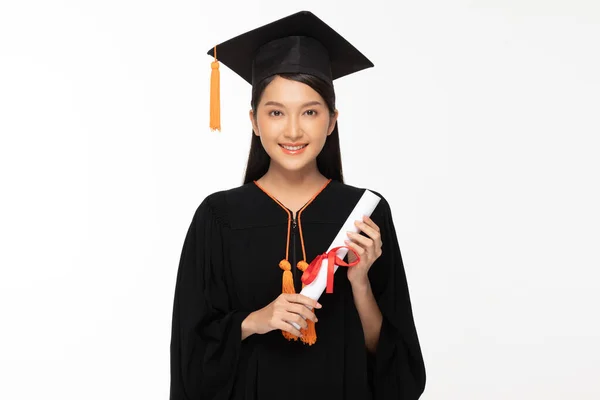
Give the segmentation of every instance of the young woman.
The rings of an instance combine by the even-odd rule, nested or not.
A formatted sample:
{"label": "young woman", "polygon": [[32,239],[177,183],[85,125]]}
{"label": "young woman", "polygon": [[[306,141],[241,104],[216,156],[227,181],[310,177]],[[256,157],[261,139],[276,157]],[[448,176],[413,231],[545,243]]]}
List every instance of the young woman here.
{"label": "young woman", "polygon": [[301,294],[303,273],[314,258],[325,252],[365,190],[343,183],[333,79],[373,65],[334,31],[309,12],[299,12],[218,45],[220,60],[253,85],[250,116],[253,133],[244,185],[206,196],[195,212],[184,242],[178,271],[174,303],[171,348],[171,400],[212,399],[361,399],[418,399],[425,387],[425,368],[413,318],[407,282],[389,203],[379,192],[381,200],[371,217],[356,222],[361,234],[348,233],[348,264],[339,261],[333,293],[323,293],[318,302]]}

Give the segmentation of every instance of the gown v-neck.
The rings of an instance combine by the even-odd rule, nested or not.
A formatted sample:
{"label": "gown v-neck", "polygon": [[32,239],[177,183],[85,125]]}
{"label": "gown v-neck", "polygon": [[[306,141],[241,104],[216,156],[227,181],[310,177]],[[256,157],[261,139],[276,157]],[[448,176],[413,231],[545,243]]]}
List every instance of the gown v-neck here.
{"label": "gown v-neck", "polygon": [[332,179],[328,179],[326,183],[317,191],[313,195],[310,199],[305,202],[298,210],[294,211],[289,208],[280,200],[275,196],[268,191],[262,184],[260,184],[255,180],[253,182],[258,189],[270,198],[276,203],[278,204],[289,212],[294,220],[295,220],[297,216],[299,211],[302,211],[310,205],[314,200],[321,195],[321,193],[327,189],[332,181]]}

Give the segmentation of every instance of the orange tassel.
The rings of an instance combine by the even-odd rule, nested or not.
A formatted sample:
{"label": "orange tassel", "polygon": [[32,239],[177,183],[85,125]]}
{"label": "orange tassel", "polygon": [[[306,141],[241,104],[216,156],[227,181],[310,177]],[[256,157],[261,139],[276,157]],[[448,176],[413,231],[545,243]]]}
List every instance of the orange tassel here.
{"label": "orange tassel", "polygon": [[307,320],[308,326],[306,329],[301,330],[302,334],[301,341],[306,344],[311,345],[315,344],[317,339],[316,329],[315,326],[315,322],[311,320]]}
{"label": "orange tassel", "polygon": [[214,54],[215,60],[211,64],[211,71],[210,94],[210,127],[211,131],[221,130],[220,119],[220,82],[219,63],[216,56],[216,45],[214,49]]}
{"label": "orange tassel", "polygon": [[[305,261],[302,260],[297,263],[297,268],[301,271],[303,272],[308,268],[309,264]],[[304,288],[304,285],[303,286]]]}
{"label": "orange tassel", "polygon": [[[311,345],[315,344],[317,339],[316,329],[314,321],[310,320],[307,320],[308,326],[306,329],[301,329],[302,336],[301,341],[306,344]],[[297,265],[298,269],[304,272],[309,265],[307,262],[302,260],[303,261],[299,261]],[[313,313],[315,312],[315,309],[312,309]],[[303,283],[302,287],[306,286]]]}
{"label": "orange tassel", "polygon": [[[282,282],[282,293],[295,293],[295,289],[293,280],[293,276],[291,270],[291,265],[289,261],[285,259],[280,261],[279,266],[283,271]],[[289,332],[282,330],[282,335],[288,340],[293,340],[297,341],[298,337]]]}
{"label": "orange tassel", "polygon": [[284,271],[282,278],[282,293],[295,293],[295,289],[293,280],[293,276],[291,270],[291,265],[288,260],[281,260],[279,264],[280,268]]}

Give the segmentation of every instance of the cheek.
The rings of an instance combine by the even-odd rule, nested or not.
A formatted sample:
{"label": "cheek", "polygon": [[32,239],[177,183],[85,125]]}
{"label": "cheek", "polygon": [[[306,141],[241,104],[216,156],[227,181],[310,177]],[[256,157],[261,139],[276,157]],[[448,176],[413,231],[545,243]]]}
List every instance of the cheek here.
{"label": "cheek", "polygon": [[329,123],[329,119],[326,117],[320,117],[318,118],[308,118],[302,122],[302,127],[306,133],[313,137],[327,136],[327,134]]}
{"label": "cheek", "polygon": [[314,140],[319,142],[323,145],[326,141],[328,137],[328,133],[329,121],[326,119],[324,120],[314,124],[313,132],[313,136]]}
{"label": "cheek", "polygon": [[285,124],[281,120],[273,119],[266,118],[262,119],[259,118],[257,124],[262,137],[263,135],[267,139],[271,138],[276,137],[280,134],[285,127]]}

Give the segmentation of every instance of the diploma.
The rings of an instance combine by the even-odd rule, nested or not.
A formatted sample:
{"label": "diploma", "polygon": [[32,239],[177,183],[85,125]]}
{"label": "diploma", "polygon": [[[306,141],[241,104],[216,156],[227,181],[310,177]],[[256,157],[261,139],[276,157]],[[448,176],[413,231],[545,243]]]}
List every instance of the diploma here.
{"label": "diploma", "polygon": [[[380,201],[380,197],[367,189],[363,194],[327,250],[328,253],[337,247],[345,246],[344,240],[349,239],[346,232],[350,231],[358,233],[359,229],[353,222],[357,220],[363,221],[363,215],[371,216],[376,207]],[[324,258],[319,269],[315,279],[301,290],[300,294],[304,295],[315,300],[319,299],[327,285],[328,258]],[[347,255],[348,248],[341,248],[335,253],[341,260]],[[334,272],[338,270],[338,265],[334,265]],[[298,330],[299,328],[298,324],[292,323]]]}

